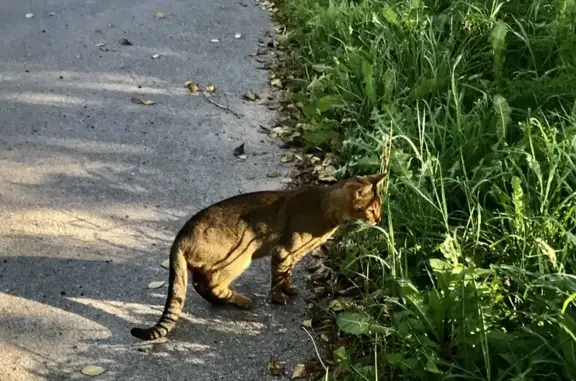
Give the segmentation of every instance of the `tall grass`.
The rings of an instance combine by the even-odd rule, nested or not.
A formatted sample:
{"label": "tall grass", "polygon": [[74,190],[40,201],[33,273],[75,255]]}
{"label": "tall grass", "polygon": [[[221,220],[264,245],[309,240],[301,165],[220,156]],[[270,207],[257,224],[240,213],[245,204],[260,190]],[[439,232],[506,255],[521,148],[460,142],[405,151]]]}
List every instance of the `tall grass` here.
{"label": "tall grass", "polygon": [[[289,46],[301,85],[294,94],[308,125],[303,137],[312,145],[327,146],[324,142],[339,134],[340,176],[378,171],[382,139],[392,128],[395,135],[385,219],[381,226],[362,230],[343,239],[332,252],[340,274],[361,285],[364,295],[362,302],[339,318],[341,330],[356,335],[354,345],[334,349],[347,380],[408,379],[544,380],[576,379],[576,316],[574,309],[576,229],[576,7],[574,0],[541,1],[533,0],[486,1],[410,0],[281,0],[279,13],[290,30],[284,42]],[[351,319],[368,324],[349,324]]]}

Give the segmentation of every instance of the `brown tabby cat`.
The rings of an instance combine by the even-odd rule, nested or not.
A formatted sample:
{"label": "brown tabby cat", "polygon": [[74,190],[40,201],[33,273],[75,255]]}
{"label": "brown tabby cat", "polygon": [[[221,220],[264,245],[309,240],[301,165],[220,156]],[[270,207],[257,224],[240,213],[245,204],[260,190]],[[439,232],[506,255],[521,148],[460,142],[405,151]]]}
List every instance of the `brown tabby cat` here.
{"label": "brown tabby cat", "polygon": [[329,186],[308,186],[287,190],[253,192],[226,199],[206,208],[195,215],[187,222],[176,236],[170,252],[169,289],[164,311],[157,325],[147,329],[133,328],[130,333],[141,340],[153,340],[165,336],[174,326],[182,311],[187,289],[188,269],[192,275],[193,286],[202,297],[213,303],[228,303],[243,309],[251,308],[251,299],[230,289],[230,284],[246,270],[253,259],[271,255],[271,298],[274,303],[285,304],[285,295],[294,296],[298,292],[292,285],[290,279],[294,266],[306,254],[325,242],[344,221],[351,219],[359,219],[371,224],[379,223],[381,211],[381,186],[387,175],[374,175],[347,179]]}

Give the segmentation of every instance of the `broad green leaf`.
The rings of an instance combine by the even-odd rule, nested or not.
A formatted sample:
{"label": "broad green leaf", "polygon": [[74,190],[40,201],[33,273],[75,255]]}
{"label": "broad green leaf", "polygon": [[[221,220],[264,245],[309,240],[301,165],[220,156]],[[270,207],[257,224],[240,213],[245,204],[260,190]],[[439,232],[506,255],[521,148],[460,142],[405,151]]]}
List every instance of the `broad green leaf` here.
{"label": "broad green leaf", "polygon": [[338,348],[333,352],[335,358],[337,362],[343,362],[347,361],[349,357],[346,348],[343,346],[342,346]]}
{"label": "broad green leaf", "polygon": [[337,325],[340,330],[346,333],[357,335],[368,333],[370,331],[371,319],[365,315],[358,313],[349,312],[340,314],[337,319]]}
{"label": "broad green leaf", "polygon": [[426,370],[433,373],[439,374],[441,373],[437,367],[436,363],[430,359],[429,358],[426,366]]}
{"label": "broad green leaf", "polygon": [[404,360],[403,359],[404,357],[402,353],[387,353],[386,356],[386,360],[391,364],[395,364],[399,363]]}
{"label": "broad green leaf", "polygon": [[511,115],[511,110],[509,105],[507,101],[502,95],[496,94],[493,98],[493,109],[496,120],[495,122],[498,133],[498,137],[499,141],[503,141],[507,135],[507,126],[512,122]]}
{"label": "broad green leaf", "polygon": [[317,100],[316,105],[317,110],[321,113],[326,111],[332,108],[339,107],[341,107],[340,98],[333,96],[328,95],[321,98]]}
{"label": "broad green leaf", "polygon": [[381,14],[386,20],[388,22],[395,25],[399,25],[400,24],[400,20],[397,13],[395,12],[391,6],[387,5],[382,8],[381,13]]}
{"label": "broad green leaf", "polygon": [[508,29],[508,25],[502,21],[497,21],[491,34],[491,40],[493,52],[496,55],[500,55],[503,49],[505,44],[505,40]]}
{"label": "broad green leaf", "polygon": [[442,260],[435,258],[430,258],[429,261],[431,268],[436,272],[442,272],[451,269],[451,265],[446,262]]}

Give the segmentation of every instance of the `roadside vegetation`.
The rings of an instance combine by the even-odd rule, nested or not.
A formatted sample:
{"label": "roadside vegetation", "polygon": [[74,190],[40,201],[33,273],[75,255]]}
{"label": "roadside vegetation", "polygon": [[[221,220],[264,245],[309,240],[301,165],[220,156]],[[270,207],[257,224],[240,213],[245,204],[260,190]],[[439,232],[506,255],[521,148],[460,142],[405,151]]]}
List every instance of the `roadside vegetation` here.
{"label": "roadside vegetation", "polygon": [[459,379],[486,380],[576,380],[576,279],[574,275],[576,240],[576,2],[572,0],[449,1],[445,0],[278,0],[276,13],[286,29],[281,42],[292,78],[286,80],[301,116],[299,127],[308,149],[330,152],[337,158],[335,177],[374,173],[380,170],[380,154],[386,137],[393,130],[393,146],[390,161],[390,178],[381,225],[356,230],[333,245],[327,257],[341,284],[356,286],[361,295],[334,318],[343,339],[331,342],[336,371],[326,379],[357,380]]}

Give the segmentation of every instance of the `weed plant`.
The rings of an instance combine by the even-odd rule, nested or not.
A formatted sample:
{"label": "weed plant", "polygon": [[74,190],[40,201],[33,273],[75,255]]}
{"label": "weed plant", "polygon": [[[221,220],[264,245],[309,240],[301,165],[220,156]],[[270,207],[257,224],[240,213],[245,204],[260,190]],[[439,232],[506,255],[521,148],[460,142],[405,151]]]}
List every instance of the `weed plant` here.
{"label": "weed plant", "polygon": [[[394,141],[390,180],[383,221],[379,226],[362,229],[342,240],[331,253],[341,275],[358,284],[365,294],[355,310],[338,316],[339,329],[355,338],[351,345],[334,348],[336,358],[345,370],[343,380],[444,379],[498,380],[576,380],[575,264],[576,232],[576,1],[572,0],[445,1],[440,0],[280,0],[278,13],[289,30],[283,42],[289,49],[295,76],[294,100],[300,104],[307,127],[303,136],[310,147],[337,150],[341,160],[338,176],[372,173],[379,169],[382,140],[393,128]],[[336,135],[341,145],[329,144]]]}

